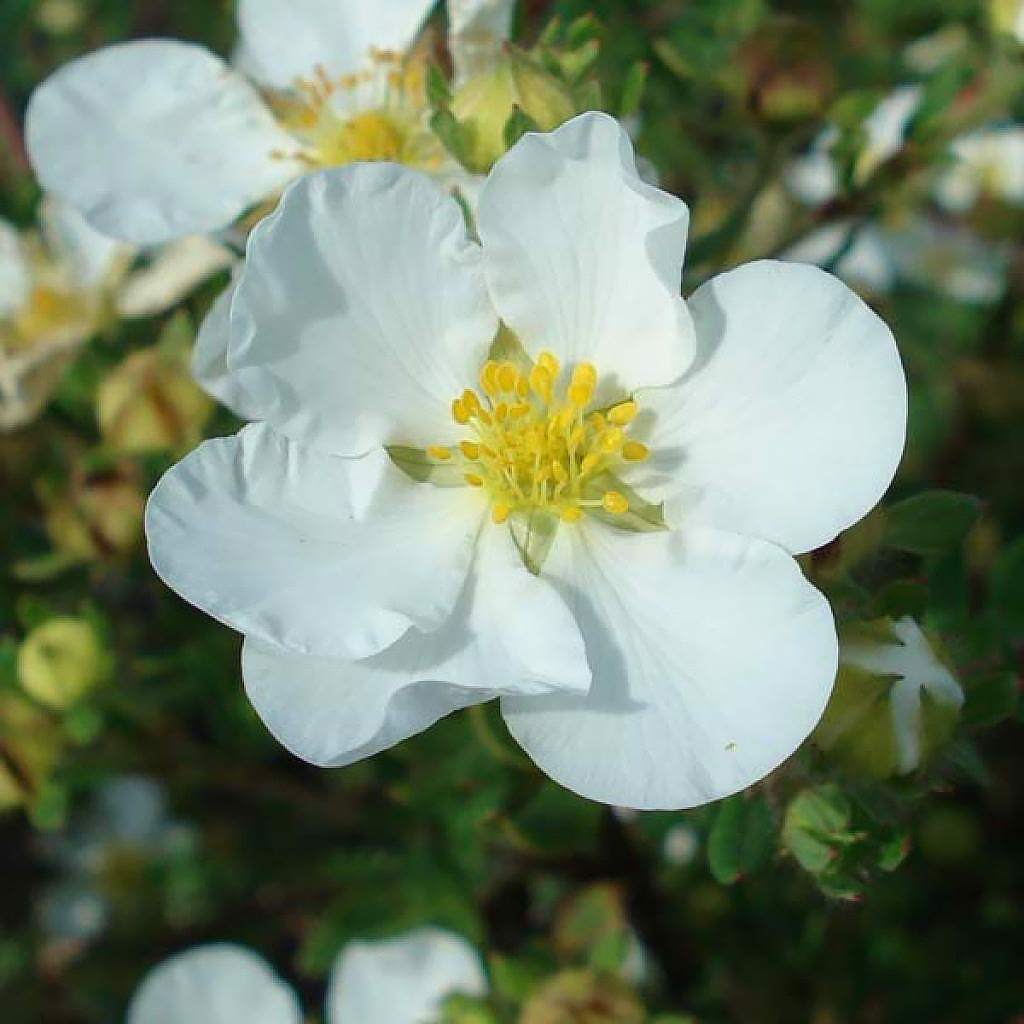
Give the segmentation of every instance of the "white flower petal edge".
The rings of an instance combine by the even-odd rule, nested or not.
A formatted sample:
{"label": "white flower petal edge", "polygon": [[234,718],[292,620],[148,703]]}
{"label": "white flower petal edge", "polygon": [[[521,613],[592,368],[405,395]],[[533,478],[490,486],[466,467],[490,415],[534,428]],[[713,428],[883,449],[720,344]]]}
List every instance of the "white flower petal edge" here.
{"label": "white flower petal edge", "polygon": [[500,315],[533,355],[549,349],[561,363],[590,362],[615,383],[620,394],[638,387],[672,383],[687,368],[694,354],[693,325],[680,293],[682,265],[689,214],[684,202],[639,180],[628,135],[613,118],[597,112],[578,116],[550,134],[527,134],[497,163],[482,190],[477,218],[492,299]]}
{"label": "white flower petal edge", "polygon": [[239,63],[262,84],[277,89],[289,88],[299,78],[310,79],[318,66],[331,78],[358,71],[367,63],[371,48],[401,54],[406,52],[435,4],[435,0],[382,0],[378,2],[322,0],[239,0],[237,15],[240,35]]}
{"label": "white flower petal edge", "polygon": [[486,994],[487,985],[479,957],[469,944],[459,936],[436,928],[424,927],[393,939],[371,942],[352,942],[344,948],[335,963],[330,980],[327,1003],[327,1024],[428,1024],[436,1019],[445,996],[457,993],[474,996]]}
{"label": "white flower petal edge", "polygon": [[667,517],[674,526],[697,522],[774,541],[795,554],[819,547],[865,515],[881,498],[893,478],[904,448],[907,413],[906,383],[895,340],[885,323],[842,282],[816,267],[763,260],[718,276],[698,289],[689,303],[698,334],[698,356],[687,376],[673,387],[640,392],[639,406],[655,413],[649,443],[654,453],[648,475],[662,473],[680,487],[680,496],[668,504]]}
{"label": "white flower petal edge", "polygon": [[106,234],[139,244],[154,244],[187,234],[211,232],[232,223],[249,205],[274,194],[298,172],[293,161],[272,155],[293,148],[254,88],[213,54],[200,47],[174,41],[144,40],[111,46],[66,64],[34,91],[26,116],[26,141],[34,169],[42,185],[82,212],[92,226]]}
{"label": "white flower petal edge", "polygon": [[128,1009],[127,1024],[236,1024],[243,1020],[248,1024],[301,1024],[303,1017],[297,998],[289,986],[281,980],[265,960],[247,949],[229,944],[212,944],[195,948],[168,958],[149,973],[138,988]]}
{"label": "white flower petal edge", "polygon": [[39,212],[39,219],[44,237],[57,263],[67,271],[70,285],[86,290],[96,290],[111,287],[135,255],[132,248],[95,230],[85,220],[77,211],[54,196],[48,195],[43,198]]}
{"label": "white flower petal edge", "polygon": [[538,766],[560,784],[591,800],[640,809],[675,809],[699,805],[731,794],[764,777],[793,752],[819,720],[834,682],[838,647],[832,613],[825,599],[804,579],[795,561],[780,548],[761,541],[694,527],[682,532],[632,534],[583,525],[559,532],[544,571],[562,586],[583,633],[594,678],[589,695],[502,699],[502,709],[510,731]]}
{"label": "white flower petal edge", "polygon": [[247,694],[267,728],[293,754],[322,767],[339,767],[372,755],[424,730],[448,713],[505,694],[535,694],[563,690],[585,692],[591,682],[583,642],[569,609],[550,584],[526,571],[507,531],[484,529],[469,580],[450,618],[434,633],[412,630],[378,656],[358,661],[295,656],[248,638],[244,646],[242,668]]}
{"label": "white flower petal edge", "polygon": [[392,644],[411,626],[434,630],[450,615],[466,578],[483,511],[479,498],[467,490],[418,486],[396,468],[382,449],[360,459],[344,459],[300,448],[261,424],[250,424],[234,437],[208,440],[165,474],[149,497],[145,524],[151,562],[163,581],[188,601],[238,631],[298,653],[366,658]]}
{"label": "white flower petal edge", "polygon": [[932,699],[959,709],[964,703],[964,693],[959,683],[949,670],[936,656],[923,632],[912,618],[906,616],[890,625],[896,641],[891,644],[869,643],[843,643],[840,660],[859,669],[879,675],[896,677],[890,698],[893,733],[896,738],[898,771],[903,775],[914,771],[921,763],[922,711],[922,692],[926,691]]}
{"label": "white flower petal edge", "polygon": [[25,258],[20,232],[9,223],[0,218],[0,317],[16,312],[27,298],[31,287],[31,274]]}
{"label": "white flower petal edge", "polygon": [[308,176],[292,185],[275,214],[264,220],[250,236],[247,257],[231,307],[228,368],[267,420],[286,435],[340,455],[359,455],[380,444],[438,445],[455,442],[463,435],[451,419],[451,401],[475,381],[499,325],[484,284],[481,247],[469,240],[459,204],[424,175],[394,165],[364,164]]}

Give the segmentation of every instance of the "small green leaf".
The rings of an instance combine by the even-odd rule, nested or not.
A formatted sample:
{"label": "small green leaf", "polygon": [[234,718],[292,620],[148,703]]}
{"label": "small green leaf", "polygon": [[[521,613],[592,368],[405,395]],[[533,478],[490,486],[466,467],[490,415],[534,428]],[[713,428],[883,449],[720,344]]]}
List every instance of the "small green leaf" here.
{"label": "small green leaf", "polygon": [[962,714],[964,725],[971,727],[991,727],[1011,717],[1015,712],[1019,702],[1019,691],[1016,678],[1008,672],[991,676],[975,682],[967,689]]}
{"label": "small green leaf", "polygon": [[637,61],[631,67],[627,74],[623,85],[619,108],[619,117],[623,119],[635,116],[639,111],[643,96],[649,71],[649,64],[644,61]]}
{"label": "small green leaf", "polygon": [[509,521],[512,537],[528,570],[535,575],[539,574],[549,552],[558,528],[558,520],[555,515],[538,509],[525,516],[514,515]]}
{"label": "small green leaf", "polygon": [[529,132],[535,132],[539,130],[537,122],[517,104],[514,104],[511,113],[504,126],[504,142],[507,149],[511,149],[523,135]]}
{"label": "small green leaf", "polygon": [[465,486],[464,467],[461,461],[454,457],[452,462],[439,462],[431,457],[423,450],[407,446],[391,445],[385,449],[395,465],[415,481],[441,487]]}
{"label": "small green leaf", "polygon": [[836,859],[840,847],[857,838],[848,831],[852,816],[852,809],[848,798],[836,785],[825,785],[800,792],[787,807],[781,835],[785,846],[806,871],[814,875],[820,875],[827,871]]}
{"label": "small green leaf", "polygon": [[1024,637],[1024,537],[1007,547],[1000,555],[994,567],[991,580],[991,603],[1009,637],[1014,640]]}
{"label": "small green leaf", "polygon": [[427,70],[425,87],[428,104],[432,110],[448,109],[452,98],[449,84],[439,67],[434,63],[429,63]]}
{"label": "small green leaf", "polygon": [[747,800],[739,794],[724,801],[719,806],[708,840],[708,858],[710,871],[715,879],[722,884],[729,885],[755,870],[767,861],[773,848],[774,827],[770,811],[764,799],[757,795]]}
{"label": "small green leaf", "polygon": [[949,491],[936,490],[922,493],[886,508],[886,526],[885,543],[891,548],[927,557],[941,556],[960,545],[977,520],[981,506],[979,499],[970,495]]}

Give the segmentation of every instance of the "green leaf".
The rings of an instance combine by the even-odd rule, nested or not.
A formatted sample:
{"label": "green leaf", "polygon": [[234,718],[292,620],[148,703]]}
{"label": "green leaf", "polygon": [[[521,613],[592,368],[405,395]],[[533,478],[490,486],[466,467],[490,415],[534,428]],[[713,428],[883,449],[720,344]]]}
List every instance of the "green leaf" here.
{"label": "green leaf", "polygon": [[514,516],[508,521],[513,539],[528,570],[535,575],[539,574],[549,552],[559,525],[557,517],[543,510],[535,510],[527,516]]}
{"label": "green leaf", "polygon": [[1024,637],[1024,537],[1006,548],[1000,555],[994,567],[991,580],[991,603],[1009,637],[1014,640]]}
{"label": "green leaf", "polygon": [[504,142],[507,149],[511,149],[525,133],[538,131],[539,127],[534,119],[517,104],[513,104],[512,112],[506,121],[504,128]]}
{"label": "green leaf", "polygon": [[821,875],[831,867],[843,845],[858,838],[848,831],[852,816],[850,801],[836,785],[824,785],[798,793],[786,810],[782,832],[784,845],[805,870],[814,875]]}
{"label": "green leaf", "polygon": [[1008,672],[987,677],[972,684],[965,694],[965,701],[962,711],[962,718],[965,725],[971,727],[991,727],[1011,717],[1016,711],[1019,701],[1019,692],[1016,677]]}
{"label": "green leaf", "polygon": [[428,104],[432,110],[448,109],[452,98],[449,84],[439,67],[434,63],[429,63],[427,71],[425,88]]}
{"label": "green leaf", "polygon": [[431,457],[423,450],[407,446],[394,445],[386,447],[386,451],[396,466],[417,482],[426,483],[441,487],[465,486],[464,474],[465,470],[461,462],[455,459],[451,462],[439,462]]}
{"label": "green leaf", "polygon": [[748,799],[738,795],[721,802],[708,839],[708,863],[713,877],[722,884],[729,885],[763,865],[768,859],[773,849],[774,827],[770,811],[764,799],[758,795]]}
{"label": "green leaf", "polygon": [[639,112],[649,71],[649,64],[644,61],[637,61],[630,67],[624,82],[619,107],[619,117],[623,119],[633,117]]}
{"label": "green leaf", "polygon": [[889,584],[872,599],[867,614],[872,618],[887,618],[895,620],[908,616],[918,619],[922,618],[927,610],[928,600],[928,590],[924,585],[912,580],[896,580]]}
{"label": "green leaf", "polygon": [[886,523],[885,544],[891,548],[927,557],[938,557],[960,545],[977,520],[982,503],[975,497],[957,492],[936,490],[922,493],[886,508]]}

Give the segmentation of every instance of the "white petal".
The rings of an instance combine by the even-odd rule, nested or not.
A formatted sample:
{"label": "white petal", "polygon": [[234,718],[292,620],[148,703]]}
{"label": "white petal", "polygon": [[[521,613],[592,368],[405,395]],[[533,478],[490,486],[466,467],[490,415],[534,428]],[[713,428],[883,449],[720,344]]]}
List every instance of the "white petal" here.
{"label": "white petal", "polygon": [[468,488],[443,489],[413,483],[379,450],[361,459],[344,459],[310,451],[287,441],[262,424],[252,424],[233,437],[207,441],[164,475],[148,501],[145,523],[151,561],[164,582],[197,607],[239,631],[299,653],[367,657],[390,645],[412,625],[432,630],[448,617],[464,584],[480,519],[479,499],[470,500]]}
{"label": "white petal", "polygon": [[688,217],[685,203],[639,180],[628,135],[615,120],[601,113],[582,114],[550,134],[527,134],[496,164],[481,193],[477,226],[484,245],[488,282],[498,312],[532,354],[548,349],[563,363],[592,362],[603,377],[612,374],[620,392],[672,382],[687,368],[694,352],[693,327],[679,291]]}
{"label": "white petal", "polygon": [[164,312],[186,296],[203,281],[215,274],[230,267],[234,259],[229,249],[205,236],[193,235],[172,242],[155,253],[147,265],[131,274],[124,282],[117,297],[117,311],[124,316],[151,316]]}
{"label": "white petal", "polygon": [[498,325],[486,293],[480,247],[468,239],[460,206],[424,175],[388,164],[363,164],[309,176],[288,189],[275,214],[263,221],[250,238],[247,259],[230,312],[231,334],[227,364],[270,423],[289,436],[342,455],[360,454],[379,444],[410,444],[420,447],[450,443],[463,435],[451,420],[451,401],[476,380]]}
{"label": "white petal", "polygon": [[698,333],[698,357],[690,373],[676,386],[640,394],[639,405],[653,412],[651,469],[668,471],[683,495],[670,514],[673,523],[699,522],[771,540],[796,553],[817,548],[856,521],[875,505],[890,484],[903,451],[907,413],[906,385],[895,341],[885,323],[839,280],[812,266],[763,260],[720,275],[701,287],[689,302]]}
{"label": "white petal", "polygon": [[838,645],[828,603],[802,576],[794,560],[781,549],[765,542],[702,529],[640,535],[587,525],[561,530],[543,571],[564,587],[583,632],[594,677],[588,696],[504,698],[501,705],[511,732],[539,767],[559,783],[587,798],[615,805],[645,809],[672,809],[698,805],[731,794],[763,778],[796,749],[821,716],[834,680]]}
{"label": "white petal", "polygon": [[65,270],[72,285],[85,290],[95,290],[113,285],[117,276],[125,270],[135,254],[132,248],[93,229],[77,211],[54,196],[45,196],[41,204],[39,215],[42,231],[57,263]]}
{"label": "white petal", "polygon": [[368,757],[425,729],[450,712],[505,694],[547,693],[556,690],[586,691],[591,679],[581,636],[568,607],[548,583],[527,572],[506,531],[486,527],[480,541],[477,561],[451,617],[433,633],[411,630],[384,652],[361,661],[295,656],[248,638],[243,649],[243,675],[250,700],[273,735],[295,755],[320,766],[338,767]]}
{"label": "white petal", "polygon": [[866,142],[857,167],[857,174],[862,180],[866,178],[884,162],[897,154],[904,146],[908,127],[921,102],[923,91],[917,84],[897,88],[884,98],[864,121],[863,130],[866,135]]}
{"label": "white petal", "polygon": [[789,164],[784,173],[785,183],[794,197],[806,205],[819,206],[835,198],[839,190],[839,180],[837,164],[828,151],[835,141],[835,131],[823,133],[810,152],[797,158]]}
{"label": "white petal", "polygon": [[939,660],[926,637],[912,618],[906,616],[890,625],[896,642],[891,644],[867,643],[844,643],[840,654],[843,662],[877,675],[896,677],[890,697],[893,731],[897,746],[897,766],[901,774],[911,773],[920,765],[922,729],[922,691],[926,691],[934,701],[957,708],[963,706],[964,696],[961,686],[946,666]]}
{"label": "white petal", "polygon": [[241,267],[238,266],[230,284],[215,300],[201,323],[192,356],[192,371],[199,385],[210,395],[242,419],[257,420],[260,416],[259,408],[248,398],[236,376],[230,373],[227,364],[227,354],[229,338],[229,315]]}
{"label": "white petal", "polygon": [[234,1024],[244,1019],[247,1024],[302,1024],[302,1012],[294,992],[276,974],[265,960],[245,948],[225,943],[202,946],[174,955],[161,963],[146,976],[134,996],[128,1011],[128,1024]]}
{"label": "white petal", "polygon": [[31,288],[31,276],[22,245],[21,234],[7,221],[0,219],[0,317],[16,312],[26,300]]}
{"label": "white petal", "polygon": [[514,0],[448,0],[447,9],[449,28],[449,47],[454,69],[454,83],[456,87],[473,77],[487,72],[501,58],[503,46],[511,37]]}
{"label": "white petal", "polygon": [[435,0],[386,0],[377,3],[351,0],[286,0],[239,0],[238,11],[242,66],[263,84],[275,88],[291,87],[298,78],[310,80],[318,66],[332,78],[357,71],[366,64],[371,49],[401,54],[406,52],[434,5]]}
{"label": "white petal", "polygon": [[26,116],[26,139],[33,166],[43,186],[80,210],[93,226],[104,233],[139,244],[154,244],[188,234],[212,231],[228,225],[250,205],[273,194],[298,171],[292,161],[272,156],[275,151],[294,149],[251,85],[204,48],[174,41],[145,40],[111,46],[66,64],[33,93]]}
{"label": "white petal", "polygon": [[948,209],[961,213],[971,207],[982,192],[1007,202],[1018,204],[1024,202],[1024,128],[1016,126],[1001,126],[972,133],[955,139],[949,147],[954,163],[940,178],[936,186],[936,199]]}
{"label": "white petal", "polygon": [[392,939],[373,942],[352,942],[343,948],[332,970],[327,1001],[327,1024],[433,1024],[439,1015],[444,997],[457,993],[476,997],[486,993],[487,985],[479,957],[470,945],[458,935],[436,928],[424,927]]}

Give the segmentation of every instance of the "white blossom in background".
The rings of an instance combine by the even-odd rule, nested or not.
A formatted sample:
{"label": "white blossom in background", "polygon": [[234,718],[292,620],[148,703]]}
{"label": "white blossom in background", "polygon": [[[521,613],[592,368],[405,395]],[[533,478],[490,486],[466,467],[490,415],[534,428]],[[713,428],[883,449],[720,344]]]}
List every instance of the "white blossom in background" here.
{"label": "white blossom in background", "polygon": [[950,145],[950,166],[940,177],[936,185],[935,194],[939,203],[951,212],[960,213],[969,210],[983,197],[1014,205],[1024,204],[1024,128],[1017,125],[1007,125],[987,128],[958,137]]}
{"label": "white blossom in background", "polygon": [[936,654],[931,644],[916,622],[908,616],[888,624],[892,640],[884,643],[863,638],[843,643],[841,650],[841,662],[876,676],[892,678],[892,685],[888,699],[891,729],[895,741],[896,769],[899,774],[909,774],[918,768],[922,762],[929,732],[922,707],[925,696],[937,706],[946,709],[946,718],[953,721],[965,701],[962,688],[948,667]]}
{"label": "white blossom in background", "polygon": [[226,250],[203,237],[186,237],[150,255],[148,265],[138,266],[139,251],[94,231],[72,208],[49,196],[40,204],[39,231],[20,232],[6,221],[0,221],[0,431],[21,427],[39,413],[74,354],[113,317],[149,316],[169,308],[204,278],[226,267],[232,258]]}
{"label": "white blossom in background", "polygon": [[[351,943],[342,949],[332,969],[327,1000],[326,1024],[432,1024],[440,1014],[445,997],[456,993],[471,996],[485,995],[488,986],[477,954],[461,937],[435,928],[422,928],[390,940]],[[262,957],[243,947],[229,944],[210,944],[173,955],[150,972],[133,995],[126,1024],[277,1024],[300,1024],[305,1019],[295,993]]]}
{"label": "white blossom in background", "polygon": [[689,211],[683,202],[639,180],[624,129],[605,114],[585,114],[549,134],[528,134],[496,165],[482,191],[477,220],[481,244],[469,239],[459,205],[425,176],[396,166],[362,165],[314,175],[294,185],[250,239],[246,265],[221,310],[227,342],[224,367],[253,422],[234,437],[207,441],[163,477],[147,504],[147,533],[152,563],[166,583],[201,609],[245,634],[242,672],[248,695],[270,730],[295,754],[321,766],[341,766],[389,747],[454,710],[498,696],[511,734],[550,777],[584,796],[623,807],[666,808],[701,804],[748,786],[786,759],[814,726],[829,696],[838,658],[832,611],[791,557],[826,543],[877,503],[893,476],[905,439],[906,387],[897,349],[886,325],[838,280],[813,267],[773,262],[752,263],[709,281],[686,303],[678,295]]}
{"label": "white blossom in background", "polygon": [[[430,129],[425,87],[426,58],[410,52],[435,0],[288,0],[237,0],[239,41],[232,66],[202,47],[174,40],[141,40],[111,46],[71,62],[46,80],[32,96],[26,116],[26,143],[34,169],[43,185],[76,207],[98,230],[142,245],[227,228],[252,206],[273,201],[288,182],[308,171],[360,161],[393,161],[460,181],[458,170]],[[462,34],[502,13],[494,3],[457,4],[456,56],[471,44]]]}
{"label": "white blossom in background", "polygon": [[514,0],[448,0],[447,5],[449,28],[449,47],[454,69],[454,86],[458,88],[471,78],[484,74],[493,69],[502,55],[503,44],[511,38]]}
{"label": "white blossom in background", "polygon": [[814,231],[779,255],[782,260],[811,264],[829,269],[853,287],[870,294],[886,293],[894,284],[895,268],[885,233],[875,224],[856,224],[848,220],[839,220],[828,224]]}

